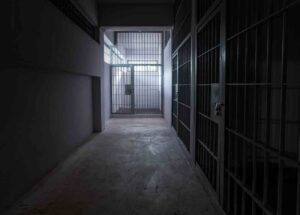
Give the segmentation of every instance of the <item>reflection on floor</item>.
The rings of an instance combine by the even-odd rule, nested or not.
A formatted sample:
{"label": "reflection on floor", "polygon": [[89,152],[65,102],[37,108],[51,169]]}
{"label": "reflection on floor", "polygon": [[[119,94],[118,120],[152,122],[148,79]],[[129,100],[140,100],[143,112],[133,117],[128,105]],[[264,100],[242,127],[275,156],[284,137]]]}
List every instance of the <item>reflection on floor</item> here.
{"label": "reflection on floor", "polygon": [[202,185],[185,158],[183,152],[170,128],[166,126],[163,119],[113,119],[109,121],[106,131],[94,137],[91,141],[80,148],[67,159],[17,204],[8,214],[86,214],[109,215],[208,215],[219,214],[205,191]]}

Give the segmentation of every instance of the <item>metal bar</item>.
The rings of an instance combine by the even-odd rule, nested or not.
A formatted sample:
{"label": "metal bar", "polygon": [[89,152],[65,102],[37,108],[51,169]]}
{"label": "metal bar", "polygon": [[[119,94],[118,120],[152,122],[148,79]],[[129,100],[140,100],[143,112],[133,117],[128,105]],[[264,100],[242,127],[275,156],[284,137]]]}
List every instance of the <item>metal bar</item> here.
{"label": "metal bar", "polygon": [[[282,86],[281,87],[281,96],[280,101],[281,99],[280,116],[280,142],[279,153],[284,156],[285,144],[285,128],[286,102],[286,85],[282,84],[286,82],[286,29],[286,12],[283,13],[282,35],[282,56],[281,81]],[[282,160],[280,160],[279,165],[279,179],[278,188],[277,209],[277,214],[280,215],[282,214],[282,202],[283,182],[283,169],[284,164]]]}
{"label": "metal bar", "polygon": [[131,70],[130,74],[131,72],[131,83],[130,83],[132,87],[131,88],[132,92],[131,93],[131,113],[134,114],[135,114],[135,86],[134,88],[135,84],[135,74],[134,67],[131,67],[130,71]]}
{"label": "metal bar", "polygon": [[270,153],[279,158],[280,159],[285,160],[283,161],[287,162],[296,167],[300,167],[300,162],[295,161],[294,159],[286,156],[281,155],[280,153],[272,148],[266,147],[262,145],[254,140],[247,137],[231,129],[227,128],[226,129],[226,130],[235,135],[245,140],[258,148],[260,148],[268,153]]}
{"label": "metal bar", "polygon": [[[161,111],[163,114],[164,116],[164,65],[161,70]],[[164,47],[165,47],[163,42],[161,42],[161,47],[162,45],[161,49],[162,53],[161,54],[161,63],[163,66],[165,62],[164,61]],[[160,38],[161,36],[161,41],[164,41],[165,39],[165,34],[164,36],[161,32]]]}
{"label": "metal bar", "polygon": [[109,70],[110,84],[110,114],[114,113],[113,112],[113,89],[112,91],[113,85],[112,71],[112,67],[111,66]]}
{"label": "metal bar", "polygon": [[[266,123],[267,121],[266,129],[265,134],[266,132],[266,143],[264,143],[265,156],[264,163],[264,183],[263,200],[263,204],[266,205],[268,196],[268,188],[267,184],[269,183],[269,174],[268,155],[267,150],[265,150],[266,148],[269,144],[270,124],[270,118],[271,94],[271,86],[268,85],[267,88],[267,95],[266,99],[267,107],[267,116]],[[270,63],[271,59],[271,42],[270,44],[271,38],[271,29],[270,23],[268,23],[267,28],[267,83],[270,83],[271,79],[271,69]]]}
{"label": "metal bar", "polygon": [[254,28],[262,24],[267,22],[274,17],[279,15],[285,11],[289,8],[293,6],[298,3],[298,0],[297,0],[286,6],[286,7],[279,10],[267,16],[261,20],[252,25],[251,25],[247,27],[235,34],[227,38],[227,41],[229,41],[235,38],[240,36],[240,35],[245,33],[245,32],[249,31]]}
{"label": "metal bar", "polygon": [[[300,215],[300,167],[298,167],[298,173],[297,188],[297,202],[296,200],[297,206],[297,215]],[[298,162],[300,162],[300,153],[298,148]]]}
{"label": "metal bar", "polygon": [[186,41],[190,39],[191,35],[190,32],[182,41],[178,46],[173,52],[172,58],[173,57],[178,53],[178,52],[180,48],[184,45]]}
{"label": "metal bar", "polygon": [[202,147],[210,154],[210,156],[216,160],[218,160],[218,158],[214,153],[204,142],[197,138],[197,140],[196,140],[201,146]]}
{"label": "metal bar", "polygon": [[252,192],[253,191],[249,190],[246,186],[242,186],[244,185],[230,172],[231,171],[225,170],[228,175],[235,181],[235,183],[241,187],[243,191],[249,195],[253,201],[254,202],[260,207],[261,207],[266,215],[273,215],[273,214],[268,208],[264,207],[264,204],[258,199],[257,198]]}
{"label": "metal bar", "polygon": [[176,124],[177,130],[177,135],[179,132],[179,103],[178,105],[179,97],[179,86],[178,88],[179,80],[178,71],[179,59],[178,54],[177,52],[176,59],[176,74],[177,78],[176,76],[177,82],[176,81],[177,95],[177,100],[176,104],[177,108],[177,126]]}
{"label": "metal bar", "polygon": [[[125,68],[133,68],[133,72],[132,85],[135,89],[134,96],[134,103],[129,102],[133,99],[128,99],[129,96],[125,96],[124,101],[127,103],[124,105],[133,105],[134,109],[139,113],[143,112],[150,113],[153,111],[162,113],[163,98],[162,100],[163,86],[163,78],[162,73],[163,69],[162,32],[148,33],[150,32],[117,32],[118,43],[115,45],[120,51],[126,54],[126,59],[127,63],[112,65],[114,67]],[[124,50],[128,50],[125,53]]]}

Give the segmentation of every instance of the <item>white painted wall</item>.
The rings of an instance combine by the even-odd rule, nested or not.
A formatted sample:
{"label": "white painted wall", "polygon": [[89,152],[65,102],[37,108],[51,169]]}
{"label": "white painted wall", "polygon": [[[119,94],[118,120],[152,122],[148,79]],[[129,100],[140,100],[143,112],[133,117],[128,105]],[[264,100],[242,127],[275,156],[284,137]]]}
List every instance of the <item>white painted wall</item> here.
{"label": "white painted wall", "polygon": [[[5,0],[1,2],[0,13],[2,17],[0,21],[1,25],[4,30],[1,34],[0,47],[0,70],[1,74],[0,83],[0,96],[1,100],[0,117],[0,214],[27,192],[56,166],[60,162],[87,139],[93,133],[94,113],[93,89],[97,90],[92,81],[100,76],[100,45],[96,42],[71,20],[67,17],[48,0]],[[97,14],[89,14],[89,17],[97,18]],[[94,0],[85,0],[86,3]],[[83,2],[81,6],[86,6]]]}
{"label": "white painted wall", "polygon": [[164,50],[164,117],[167,124],[171,126],[171,122],[172,106],[172,69],[171,58],[172,60],[171,53],[171,47],[172,49],[171,42],[171,38]]}

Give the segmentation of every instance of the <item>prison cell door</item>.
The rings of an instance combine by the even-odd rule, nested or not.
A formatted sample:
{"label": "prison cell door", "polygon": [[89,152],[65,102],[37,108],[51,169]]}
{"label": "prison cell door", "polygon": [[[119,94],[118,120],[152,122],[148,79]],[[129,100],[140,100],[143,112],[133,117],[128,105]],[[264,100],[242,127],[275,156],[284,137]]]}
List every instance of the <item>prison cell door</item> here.
{"label": "prison cell door", "polygon": [[178,55],[175,55],[172,60],[172,125],[177,132],[178,130],[178,70]]}
{"label": "prison cell door", "polygon": [[112,108],[112,114],[161,114],[162,108],[162,93],[161,86],[162,88],[161,79],[162,77],[161,66],[153,65],[132,65],[128,66],[111,66],[111,94],[112,100],[111,104]]}
{"label": "prison cell door", "polygon": [[134,112],[134,84],[133,67],[129,66],[111,66],[111,110],[112,114],[133,114]]}
{"label": "prison cell door", "polygon": [[220,17],[224,16],[221,4],[204,22],[201,22],[197,32],[197,89],[196,96],[197,107],[196,130],[196,160],[211,184],[219,198],[222,199],[223,169],[223,164],[222,160],[224,140],[224,109],[224,73],[222,56],[223,48],[223,42],[221,38],[223,32],[222,27],[224,20]]}

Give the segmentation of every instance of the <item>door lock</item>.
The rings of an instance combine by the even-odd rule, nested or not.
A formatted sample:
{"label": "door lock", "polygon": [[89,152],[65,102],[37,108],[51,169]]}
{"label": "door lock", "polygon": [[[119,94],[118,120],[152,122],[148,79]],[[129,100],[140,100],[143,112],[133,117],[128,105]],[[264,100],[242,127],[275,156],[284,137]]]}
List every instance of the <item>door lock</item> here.
{"label": "door lock", "polygon": [[125,86],[125,95],[132,95],[134,91],[134,89],[132,85],[130,84],[126,85]]}
{"label": "door lock", "polygon": [[222,110],[224,105],[225,104],[221,102],[217,102],[216,104],[215,102],[215,115],[218,116],[222,116]]}

